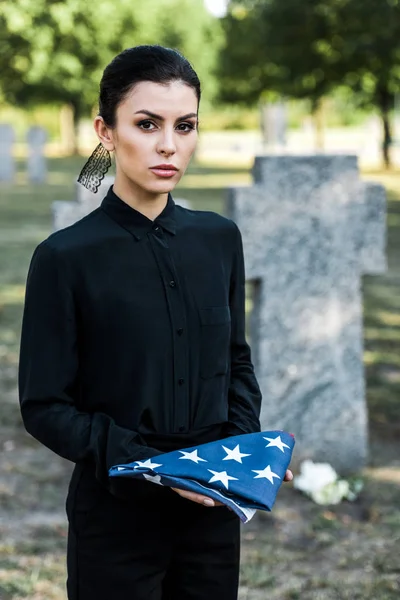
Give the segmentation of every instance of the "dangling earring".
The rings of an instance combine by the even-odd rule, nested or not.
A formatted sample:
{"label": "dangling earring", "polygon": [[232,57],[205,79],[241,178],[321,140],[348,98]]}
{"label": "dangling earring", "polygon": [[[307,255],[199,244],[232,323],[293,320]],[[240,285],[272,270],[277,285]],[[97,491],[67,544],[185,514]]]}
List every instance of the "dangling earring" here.
{"label": "dangling earring", "polygon": [[89,190],[95,193],[97,193],[99,187],[104,177],[111,165],[111,159],[110,152],[100,143],[95,149],[83,167],[77,181]]}

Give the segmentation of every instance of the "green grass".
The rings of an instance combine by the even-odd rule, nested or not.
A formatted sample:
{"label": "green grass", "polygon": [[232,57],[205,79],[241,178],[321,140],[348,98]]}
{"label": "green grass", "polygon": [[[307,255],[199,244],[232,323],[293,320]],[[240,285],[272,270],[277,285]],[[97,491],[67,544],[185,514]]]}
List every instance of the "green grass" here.
{"label": "green grass", "polygon": [[371,430],[385,428],[396,436],[400,434],[400,172],[386,174],[374,172],[364,173],[365,179],[378,181],[386,186],[388,195],[387,241],[388,270],[383,276],[365,276],[363,284],[364,294],[364,320],[365,360],[367,387],[367,398],[369,409]]}

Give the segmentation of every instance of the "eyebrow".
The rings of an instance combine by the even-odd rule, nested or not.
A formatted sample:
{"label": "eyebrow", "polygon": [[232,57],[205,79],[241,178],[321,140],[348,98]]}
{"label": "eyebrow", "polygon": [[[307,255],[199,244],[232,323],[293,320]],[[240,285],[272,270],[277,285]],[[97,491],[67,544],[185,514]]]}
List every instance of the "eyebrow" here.
{"label": "eyebrow", "polygon": [[[143,110],[136,111],[135,114],[139,114],[140,113],[145,114],[153,118],[162,121],[166,120],[162,116],[151,112],[147,110],[143,109]],[[189,113],[187,114],[177,118],[177,121],[182,120],[183,120],[195,117],[197,118],[197,113]]]}

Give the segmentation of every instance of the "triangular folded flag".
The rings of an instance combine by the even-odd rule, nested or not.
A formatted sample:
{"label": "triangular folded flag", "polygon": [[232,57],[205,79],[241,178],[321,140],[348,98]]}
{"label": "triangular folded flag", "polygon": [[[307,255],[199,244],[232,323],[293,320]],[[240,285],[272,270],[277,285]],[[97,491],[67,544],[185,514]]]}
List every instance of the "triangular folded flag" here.
{"label": "triangular folded flag", "polygon": [[257,509],[271,511],[291,458],[295,442],[291,434],[281,431],[265,431],[263,432],[239,435],[185,449],[165,453],[146,460],[112,466],[109,472],[109,477],[133,477],[166,486],[178,488],[202,494],[221,502],[232,509],[243,522],[249,522]]}

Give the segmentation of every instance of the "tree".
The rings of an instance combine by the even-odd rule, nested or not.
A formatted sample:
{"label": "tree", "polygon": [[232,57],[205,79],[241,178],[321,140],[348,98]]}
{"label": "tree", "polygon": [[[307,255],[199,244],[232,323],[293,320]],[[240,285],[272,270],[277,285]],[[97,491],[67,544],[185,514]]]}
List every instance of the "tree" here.
{"label": "tree", "polygon": [[400,89],[400,4],[399,0],[284,0],[231,0],[229,13],[223,21],[226,38],[226,44],[221,58],[220,71],[222,86],[221,100],[228,101],[254,102],[267,92],[297,98],[310,98],[313,112],[317,111],[322,98],[338,87],[345,85],[350,87],[360,104],[372,106],[379,110],[383,125],[383,152],[385,163],[390,164],[389,148],[391,140],[390,113],[394,93]]}
{"label": "tree", "polygon": [[[91,112],[97,101],[98,85],[104,68],[113,57],[125,48],[140,44],[157,43],[178,48],[194,63],[206,85],[206,100],[214,97],[216,85],[213,76],[218,48],[222,36],[219,21],[211,16],[204,7],[202,0],[181,0],[150,0],[134,3],[130,0],[119,0],[117,8],[112,0],[99,0],[95,3],[72,0],[2,0],[0,7],[0,19],[1,49],[5,64],[5,69],[0,70],[0,97],[19,106],[27,106],[41,103],[66,104],[71,105],[76,129],[80,119]],[[195,9],[196,28],[189,27]],[[75,135],[75,150],[77,150],[77,139]]]}
{"label": "tree", "polygon": [[400,92],[400,0],[348,0],[341,2],[338,8],[338,23],[340,27],[335,39],[340,58],[337,62],[337,67],[342,83],[352,90],[359,105],[365,107],[372,107],[378,110],[382,121],[382,150],[384,163],[388,168],[391,162],[390,149],[393,138],[391,116],[396,94]]}
{"label": "tree", "polygon": [[299,99],[309,99],[312,114],[315,122],[317,146],[322,148],[322,135],[321,116],[322,100],[335,86],[335,81],[332,61],[325,51],[324,41],[328,36],[335,18],[335,12],[332,8],[332,0],[286,0],[282,2],[271,0],[231,0],[229,13],[223,22],[226,38],[226,45],[221,57],[220,72],[222,84],[220,100],[225,101],[253,102],[283,97],[291,97]]}
{"label": "tree", "polygon": [[[4,45],[9,58],[7,71],[0,75],[2,95],[8,102],[24,107],[42,103],[69,104],[73,109],[75,129],[81,117],[93,107],[96,97],[96,86],[101,73],[101,68],[111,49],[114,34],[117,40],[119,23],[110,0],[104,0],[95,6],[91,3],[82,3],[77,0],[66,0],[62,3],[51,0],[6,0],[1,6],[0,21],[7,34]],[[102,21],[102,16],[107,5],[109,14],[106,29]],[[78,146],[75,138],[75,151]]]}
{"label": "tree", "polygon": [[[307,0],[303,2],[296,0],[286,0],[282,2],[271,0],[231,0],[227,17],[223,21],[226,37],[226,45],[221,57],[221,74],[224,78],[221,97],[238,101],[255,101],[263,91],[269,90],[299,98],[310,98],[315,103],[329,91],[331,84],[321,71],[326,65],[325,57],[320,51],[316,41],[326,36],[328,16],[326,9],[327,0]],[[307,47],[306,53],[302,50],[303,45]]]}

